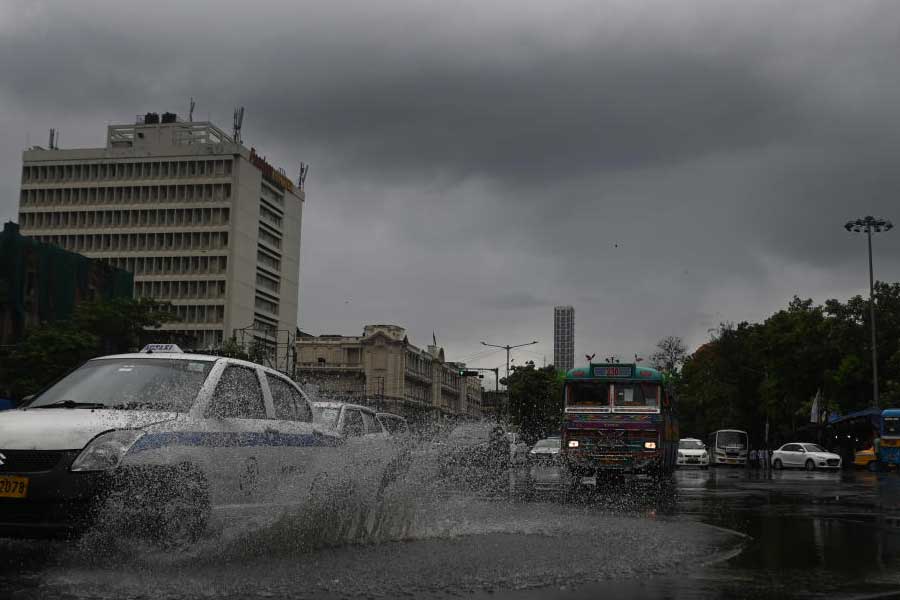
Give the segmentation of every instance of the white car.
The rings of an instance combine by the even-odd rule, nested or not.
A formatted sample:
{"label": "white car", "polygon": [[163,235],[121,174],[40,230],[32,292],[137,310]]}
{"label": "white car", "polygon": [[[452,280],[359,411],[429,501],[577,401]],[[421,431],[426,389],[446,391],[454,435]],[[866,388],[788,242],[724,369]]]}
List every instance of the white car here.
{"label": "white car", "polygon": [[532,491],[537,493],[563,490],[569,488],[569,477],[568,470],[563,464],[561,458],[561,437],[550,437],[539,441],[531,448],[528,454],[529,476]]}
{"label": "white car", "polygon": [[706,446],[701,440],[693,438],[684,438],[679,441],[677,459],[676,463],[678,467],[693,466],[699,467],[705,469],[709,467],[709,455]]}
{"label": "white car", "polygon": [[384,427],[373,409],[360,405],[338,402],[314,402],[315,420],[323,425],[331,428],[345,438],[386,439],[390,437],[390,433]]}
{"label": "white car", "polygon": [[817,444],[807,443],[788,443],[772,453],[772,465],[774,469],[793,468],[803,468],[807,470],[824,469],[841,469],[842,461],[841,456],[829,452]]}
{"label": "white car", "polygon": [[277,493],[296,496],[295,488],[281,489],[288,474],[312,473],[312,464],[342,442],[337,434],[313,422],[311,405],[300,387],[279,372],[245,361],[213,356],[153,351],[93,358],[32,399],[25,407],[0,413],[0,536],[25,536],[80,533],[113,512],[135,521],[126,525],[126,531],[145,533],[166,543],[190,543],[202,533],[212,515],[232,516],[259,505],[270,506]]}

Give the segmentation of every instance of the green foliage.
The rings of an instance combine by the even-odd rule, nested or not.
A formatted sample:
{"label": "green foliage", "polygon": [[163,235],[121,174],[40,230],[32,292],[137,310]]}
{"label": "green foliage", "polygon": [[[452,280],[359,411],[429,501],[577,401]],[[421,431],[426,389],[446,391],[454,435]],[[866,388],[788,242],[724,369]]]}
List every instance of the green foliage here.
{"label": "green foliage", "polygon": [[152,333],[145,330],[177,319],[171,312],[171,306],[148,299],[128,299],[119,298],[108,301],[88,302],[78,304],[71,320],[45,324],[29,329],[21,343],[5,352],[0,359],[0,394],[6,393],[15,398],[20,398],[37,392],[87,360],[96,356],[137,350],[143,343],[152,341]]}
{"label": "green foliage", "polygon": [[[819,307],[809,299],[793,298],[786,308],[777,312],[761,323],[722,324],[714,333],[711,340],[696,350],[685,362],[680,379],[676,379],[680,400],[681,428],[684,434],[699,436],[722,427],[737,427],[747,430],[757,444],[762,441],[766,419],[771,423],[770,440],[780,439],[809,424],[812,399],[820,389],[825,408],[844,414],[870,406],[872,401],[869,305],[867,300],[855,295],[844,303],[832,298]],[[880,403],[882,407],[900,406],[900,284],[877,283],[876,288],[876,316],[878,328]]]}
{"label": "green foliage", "polygon": [[241,344],[233,337],[224,341],[222,345],[215,353],[216,355],[225,357],[234,358],[242,360],[250,360],[250,355],[246,352]]}
{"label": "green foliage", "polygon": [[514,367],[510,376],[502,381],[507,387],[509,395],[509,416],[512,423],[518,427],[523,438],[528,442],[533,442],[544,437],[559,434],[563,410],[563,388],[564,374],[558,373],[552,365],[539,369],[530,361],[524,366]]}
{"label": "green foliage", "polygon": [[673,377],[677,375],[687,356],[687,348],[682,339],[676,336],[669,336],[660,340],[657,344],[657,349],[650,357],[651,365],[668,376]]}

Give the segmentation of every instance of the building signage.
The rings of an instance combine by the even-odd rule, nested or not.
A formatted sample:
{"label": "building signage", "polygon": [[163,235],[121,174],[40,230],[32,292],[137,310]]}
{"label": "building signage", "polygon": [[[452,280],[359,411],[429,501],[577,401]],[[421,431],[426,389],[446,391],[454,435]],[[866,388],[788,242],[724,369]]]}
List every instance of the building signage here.
{"label": "building signage", "polygon": [[594,377],[605,377],[609,378],[614,377],[621,377],[626,378],[632,376],[632,367],[628,366],[601,366],[599,367],[594,367]]}
{"label": "building signage", "polygon": [[293,182],[282,172],[276,169],[262,157],[256,154],[255,148],[251,148],[251,151],[249,159],[251,163],[259,169],[266,180],[283,190],[292,192],[294,188]]}

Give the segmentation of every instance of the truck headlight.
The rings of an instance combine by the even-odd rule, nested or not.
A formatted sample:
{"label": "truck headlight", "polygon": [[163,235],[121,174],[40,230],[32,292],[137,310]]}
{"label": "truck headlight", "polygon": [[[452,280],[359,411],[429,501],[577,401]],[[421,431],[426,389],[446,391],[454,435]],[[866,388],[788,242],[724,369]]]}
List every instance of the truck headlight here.
{"label": "truck headlight", "polygon": [[656,442],[650,441],[646,441],[648,442],[644,442],[644,448],[646,449],[650,449],[655,450],[657,446]]}
{"label": "truck headlight", "polygon": [[577,440],[569,440],[567,444],[569,448],[578,448],[579,446],[579,441]]}
{"label": "truck headlight", "polygon": [[104,471],[116,468],[132,445],[144,434],[141,430],[115,430],[98,435],[86,446],[71,465],[70,470],[74,472]]}

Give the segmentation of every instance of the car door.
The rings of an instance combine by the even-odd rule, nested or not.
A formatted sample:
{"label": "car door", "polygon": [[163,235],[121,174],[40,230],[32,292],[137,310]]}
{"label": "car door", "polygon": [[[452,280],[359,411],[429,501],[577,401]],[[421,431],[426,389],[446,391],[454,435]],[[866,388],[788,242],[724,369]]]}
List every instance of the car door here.
{"label": "car door", "polygon": [[358,409],[354,408],[345,407],[342,413],[340,430],[347,440],[357,440],[366,435],[366,427],[361,413]]}
{"label": "car door", "polygon": [[266,371],[265,379],[272,402],[275,417],[271,425],[277,432],[274,444],[278,450],[276,467],[278,479],[277,487],[282,490],[294,491],[302,487],[323,457],[322,452],[339,444],[339,437],[313,421],[312,406],[295,385],[282,376]]}
{"label": "car door", "polygon": [[784,447],[783,454],[783,462],[786,466],[797,467],[800,463],[800,448],[798,444],[789,444]]}
{"label": "car door", "polygon": [[271,466],[270,443],[271,432],[267,409],[257,369],[249,366],[229,363],[224,368],[204,412],[206,448],[210,456],[211,470],[216,481],[216,490],[210,489],[213,505],[234,506],[260,503],[266,496],[266,490],[274,474]]}

